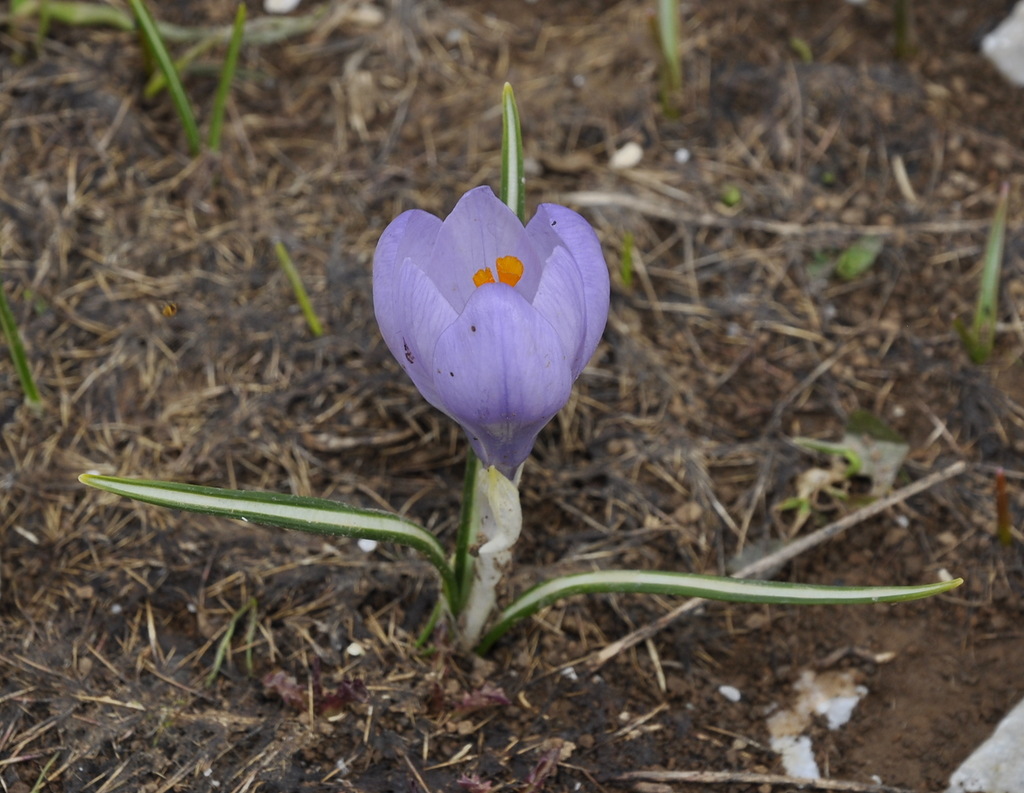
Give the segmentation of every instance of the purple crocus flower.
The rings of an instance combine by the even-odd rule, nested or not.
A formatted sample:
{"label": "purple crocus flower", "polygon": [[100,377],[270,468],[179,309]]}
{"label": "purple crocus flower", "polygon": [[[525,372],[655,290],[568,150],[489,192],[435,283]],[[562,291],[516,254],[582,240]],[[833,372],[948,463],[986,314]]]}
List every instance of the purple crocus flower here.
{"label": "purple crocus flower", "polygon": [[529,454],[540,429],[566,404],[573,384],[595,350],[608,318],[609,275],[598,239],[589,224],[574,211],[555,204],[542,204],[525,228],[512,211],[485,186],[466,192],[445,221],[419,209],[404,212],[385,229],[376,249],[373,268],[374,310],[385,342],[426,400],[463,426],[475,451],[485,466],[494,466],[510,479]]}

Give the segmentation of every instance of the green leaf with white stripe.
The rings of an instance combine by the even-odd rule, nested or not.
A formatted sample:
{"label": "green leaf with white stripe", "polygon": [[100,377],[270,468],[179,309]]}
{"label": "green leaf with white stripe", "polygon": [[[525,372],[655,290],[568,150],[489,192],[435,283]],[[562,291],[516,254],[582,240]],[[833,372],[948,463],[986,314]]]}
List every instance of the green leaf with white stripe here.
{"label": "green leaf with white stripe", "polygon": [[162,481],[84,474],[78,478],[84,484],[118,495],[160,506],[242,520],[310,533],[398,543],[420,551],[439,572],[445,597],[449,603],[457,602],[455,578],[443,548],[433,535],[417,525],[386,512],[356,508],[326,499],[225,489]]}
{"label": "green leaf with white stripe", "polygon": [[501,200],[516,213],[521,222],[525,222],[525,177],[521,128],[518,110],[513,90],[509,83],[505,83],[502,96],[502,161],[500,195]]}
{"label": "green leaf with white stripe", "polygon": [[485,635],[475,649],[483,655],[514,623],[563,598],[579,594],[627,592],[674,595],[737,602],[789,604],[856,604],[913,600],[936,595],[958,587],[963,581],[959,578],[946,582],[914,586],[870,587],[847,587],[797,584],[785,582],[752,581],[733,578],[683,573],[610,570],[569,575],[544,582],[528,590],[503,611],[494,627]]}

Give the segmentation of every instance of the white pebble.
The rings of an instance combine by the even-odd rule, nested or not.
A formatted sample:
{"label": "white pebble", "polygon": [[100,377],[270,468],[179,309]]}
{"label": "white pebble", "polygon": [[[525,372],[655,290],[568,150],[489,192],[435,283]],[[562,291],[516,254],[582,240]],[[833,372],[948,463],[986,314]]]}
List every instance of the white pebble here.
{"label": "white pebble", "polygon": [[627,169],[635,167],[641,162],[643,155],[643,148],[637,143],[631,140],[614,152],[610,159],[609,164],[612,169]]}
{"label": "white pebble", "polygon": [[1011,83],[1024,87],[1024,0],[1019,0],[1010,15],[1005,19],[982,40],[981,51]]}
{"label": "white pebble", "polygon": [[686,148],[679,148],[674,153],[674,159],[677,164],[685,164],[689,162],[692,156],[692,154],[690,150]]}
{"label": "white pebble", "polygon": [[363,538],[358,540],[357,543],[359,549],[365,553],[372,553],[378,546],[378,542],[375,540]]}
{"label": "white pebble", "polygon": [[742,697],[741,692],[735,687],[728,685],[721,685],[718,689],[719,693],[725,698],[731,702],[735,703],[740,701]]}
{"label": "white pebble", "polygon": [[290,13],[298,7],[300,0],[264,0],[264,8],[267,13],[280,14]]}

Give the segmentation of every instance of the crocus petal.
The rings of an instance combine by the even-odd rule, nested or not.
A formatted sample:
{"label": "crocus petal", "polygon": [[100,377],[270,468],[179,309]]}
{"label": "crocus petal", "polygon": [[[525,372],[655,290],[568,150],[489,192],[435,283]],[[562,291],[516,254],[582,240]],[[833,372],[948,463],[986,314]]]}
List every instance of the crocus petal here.
{"label": "crocus petal", "polygon": [[587,311],[585,303],[582,279],[574,259],[566,249],[557,246],[548,256],[532,305],[551,325],[558,334],[564,352],[569,362],[574,381],[588,361],[592,350],[583,358],[582,346],[584,342]]}
{"label": "crocus petal", "polygon": [[445,329],[456,320],[457,315],[424,272],[408,258],[397,272],[393,303],[385,312],[394,319],[395,330],[384,337],[389,349],[427,401],[443,411],[444,406],[435,386],[433,358],[435,342]]}
{"label": "crocus petal", "polygon": [[584,290],[583,297],[586,308],[586,329],[581,347],[584,367],[599,343],[607,321],[610,296],[610,280],[607,265],[598,239],[592,228],[582,216],[570,209],[556,204],[541,204],[526,228],[527,234],[539,244],[541,239],[550,241],[549,234],[557,235],[560,242],[572,255],[579,268]]}
{"label": "crocus petal", "polygon": [[[425,259],[421,266],[456,311],[461,311],[476,289],[472,277],[480,268],[493,268],[497,258],[511,254],[524,233],[523,227],[516,215],[485,186],[471,190],[464,195],[444,222],[437,234],[432,251]],[[536,271],[539,263],[524,261],[524,265]]]}
{"label": "crocus petal", "polygon": [[434,352],[435,385],[445,411],[464,427],[476,452],[486,466],[493,465],[509,478],[528,455],[539,431],[568,400],[573,380],[570,365],[557,332],[515,289],[502,284],[490,284],[476,290],[455,322],[441,334]]}
{"label": "crocus petal", "polygon": [[[433,243],[442,224],[439,218],[420,210],[409,210],[401,214],[390,223],[381,236],[374,254],[373,269],[373,297],[375,314],[381,331],[391,350],[395,353],[390,340],[402,332],[405,318],[397,309],[397,291],[400,283],[398,272],[407,259],[422,260],[432,247]],[[401,361],[404,355],[400,341],[396,357]]]}

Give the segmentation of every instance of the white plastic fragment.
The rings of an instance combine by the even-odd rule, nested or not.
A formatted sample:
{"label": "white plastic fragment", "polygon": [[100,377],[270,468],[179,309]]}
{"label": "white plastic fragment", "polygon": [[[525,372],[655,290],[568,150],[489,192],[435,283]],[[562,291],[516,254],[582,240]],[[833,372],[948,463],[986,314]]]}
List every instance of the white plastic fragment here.
{"label": "white plastic fragment", "polygon": [[618,170],[636,167],[641,161],[643,157],[643,150],[641,146],[634,141],[629,141],[616,151],[612,155],[609,161],[610,168]]}
{"label": "white plastic fragment", "polygon": [[952,775],[947,793],[1024,793],[1024,699],[1009,712],[997,726],[991,737],[979,746]]}
{"label": "white plastic fragment", "polygon": [[1024,0],[1019,0],[1008,17],[983,38],[981,48],[982,52],[1011,83],[1024,87]]}
{"label": "white plastic fragment", "polygon": [[786,773],[795,777],[818,778],[820,774],[814,756],[810,738],[802,733],[810,727],[814,716],[825,716],[830,730],[838,729],[849,720],[856,705],[868,691],[865,686],[857,684],[854,672],[850,670],[830,671],[816,675],[812,670],[805,670],[792,688],[797,696],[792,708],[775,711],[767,720],[771,748],[780,755]]}
{"label": "white plastic fragment", "polygon": [[790,736],[772,737],[771,742],[772,749],[780,755],[783,765],[788,775],[792,777],[814,779],[820,778],[820,772],[814,756],[811,738],[802,734],[801,736]]}
{"label": "white plastic fragment", "polygon": [[267,13],[282,14],[293,12],[298,6],[301,0],[264,0],[264,9]]}
{"label": "white plastic fragment", "polygon": [[733,686],[729,685],[720,685],[717,691],[726,699],[731,702],[735,703],[740,701],[742,697],[741,692]]}
{"label": "white plastic fragment", "polygon": [[357,545],[359,549],[365,553],[372,553],[378,546],[378,541],[372,539],[362,538],[357,540]]}

